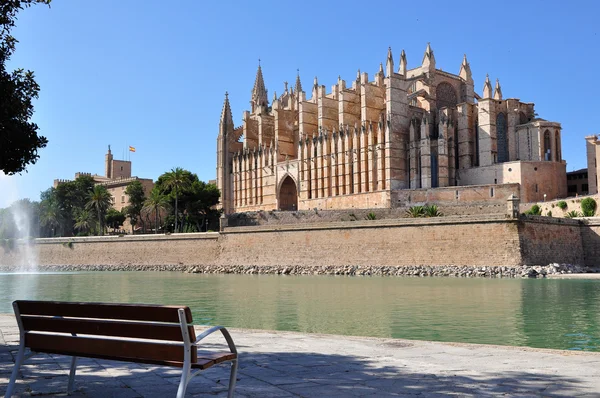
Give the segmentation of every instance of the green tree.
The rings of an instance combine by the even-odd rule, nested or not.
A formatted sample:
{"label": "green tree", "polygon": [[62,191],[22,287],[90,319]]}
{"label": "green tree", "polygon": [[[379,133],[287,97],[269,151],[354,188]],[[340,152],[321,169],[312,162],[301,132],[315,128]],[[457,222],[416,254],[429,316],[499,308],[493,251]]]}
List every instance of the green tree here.
{"label": "green tree", "polygon": [[129,198],[129,204],[124,210],[125,215],[130,218],[130,222],[132,226],[132,229],[135,233],[135,228],[138,223],[141,219],[141,212],[143,208],[146,197],[142,184],[139,180],[135,180],[128,185],[125,191]]}
{"label": "green tree", "polygon": [[92,212],[84,209],[79,211],[75,219],[75,223],[74,227],[82,233],[86,235],[90,233],[93,229],[95,223],[94,218]]}
{"label": "green tree", "polygon": [[191,173],[190,172],[179,167],[177,167],[163,175],[164,179],[161,185],[166,190],[172,190],[174,193],[174,197],[175,221],[174,232],[178,232],[178,201],[179,193],[190,186]]}
{"label": "green tree", "polygon": [[156,185],[151,192],[149,196],[144,203],[144,206],[142,210],[149,213],[154,212],[155,220],[155,233],[158,233],[159,225],[159,215],[160,211],[166,211],[169,206],[168,198],[163,194]]}
{"label": "green tree", "polygon": [[75,218],[80,211],[85,209],[90,196],[94,188],[95,183],[92,177],[84,175],[79,177],[73,181],[64,182],[57,186],[51,193],[52,200],[56,201],[60,214],[59,220],[61,224],[59,228],[61,236],[73,236],[74,230]]}
{"label": "green tree", "polygon": [[95,210],[97,214],[98,220],[98,230],[100,235],[103,235],[104,229],[104,222],[103,224],[104,217],[107,211],[112,205],[112,196],[104,186],[100,185],[95,185],[92,191],[89,196],[89,199],[86,205],[86,210]]}
{"label": "green tree", "polygon": [[186,223],[185,230],[189,232],[195,232],[206,231],[210,222],[218,218],[220,213],[213,208],[218,203],[220,196],[220,192],[215,184],[208,184],[199,180],[196,174],[191,175],[192,182],[188,188],[182,193],[182,203],[185,213],[184,223]]}
{"label": "green tree", "polygon": [[17,41],[11,34],[11,30],[15,26],[16,16],[18,12],[36,3],[50,4],[50,0],[5,0],[0,3],[0,141],[0,170],[9,175],[24,171],[28,164],[35,164],[39,157],[38,150],[45,147],[48,142],[46,138],[38,134],[38,126],[30,121],[34,111],[33,100],[37,98],[40,88],[35,80],[33,71],[20,68],[13,71],[8,71],[6,65],[15,50]]}
{"label": "green tree", "polygon": [[42,192],[41,196],[40,211],[40,224],[45,232],[41,235],[53,237],[60,233],[59,229],[63,223],[61,218],[62,216],[62,212],[56,199],[55,194],[55,188],[51,188],[46,191]]}
{"label": "green tree", "polygon": [[106,225],[109,227],[113,228],[113,231],[120,228],[120,226],[122,226],[125,221],[126,217],[124,213],[113,208],[109,208],[105,216]]}

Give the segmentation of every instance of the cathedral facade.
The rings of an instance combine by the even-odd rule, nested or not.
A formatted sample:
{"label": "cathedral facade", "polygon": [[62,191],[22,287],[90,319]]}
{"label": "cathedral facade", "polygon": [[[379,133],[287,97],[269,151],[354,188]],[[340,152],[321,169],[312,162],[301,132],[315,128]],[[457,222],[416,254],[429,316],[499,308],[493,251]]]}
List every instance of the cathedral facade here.
{"label": "cathedral facade", "polygon": [[269,101],[260,64],[251,95],[250,110],[244,112],[241,126],[234,125],[227,93],[222,110],[217,141],[217,184],[222,193],[220,205],[226,214],[247,211],[394,207],[406,205],[398,197],[406,197],[407,190],[434,190],[438,188],[491,186],[492,198],[495,185],[519,184],[521,201],[529,202],[566,196],[566,164],[561,157],[561,124],[536,117],[534,105],[515,98],[504,99],[499,81],[493,87],[488,76],[485,81],[482,94],[476,93],[470,67],[465,55],[457,75],[437,69],[434,53],[429,43],[419,66],[409,70],[406,55],[402,50],[397,70],[389,48],[386,61],[370,81],[368,74],[359,72],[350,85],[340,78],[329,92],[315,78],[308,99],[298,75],[293,88],[284,83],[283,94]]}

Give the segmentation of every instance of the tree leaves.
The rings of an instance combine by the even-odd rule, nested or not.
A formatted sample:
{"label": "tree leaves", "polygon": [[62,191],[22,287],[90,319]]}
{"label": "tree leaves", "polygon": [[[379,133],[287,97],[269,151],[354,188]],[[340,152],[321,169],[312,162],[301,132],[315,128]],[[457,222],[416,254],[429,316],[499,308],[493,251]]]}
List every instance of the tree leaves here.
{"label": "tree leaves", "polygon": [[0,161],[0,170],[9,175],[23,172],[29,164],[35,164],[39,158],[38,150],[47,146],[48,140],[44,137],[38,134],[39,127],[34,123],[30,121],[34,110],[32,101],[37,98],[40,88],[35,80],[33,72],[20,68],[12,72],[6,71],[6,63],[14,51],[17,40],[9,34],[15,23],[17,12],[36,3],[50,4],[50,0],[6,0],[0,3],[0,99]]}

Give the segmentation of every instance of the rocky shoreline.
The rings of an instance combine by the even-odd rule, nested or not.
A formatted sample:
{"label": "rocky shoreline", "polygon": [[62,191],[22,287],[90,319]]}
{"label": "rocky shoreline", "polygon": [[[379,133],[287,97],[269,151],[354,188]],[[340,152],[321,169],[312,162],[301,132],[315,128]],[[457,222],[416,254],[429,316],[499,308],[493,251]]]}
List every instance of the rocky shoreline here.
{"label": "rocky shoreline", "polygon": [[[550,275],[588,273],[597,271],[582,266],[567,264],[559,264],[555,263],[544,266],[531,266],[527,265],[516,267],[483,266],[479,267],[467,266],[311,266],[274,266],[200,265],[194,266],[177,264],[173,265],[45,265],[37,267],[37,271],[52,272],[99,271],[161,271],[214,274],[259,274],[282,275],[333,275],[356,276],[398,276],[421,277],[456,277],[471,278],[475,277],[490,278],[543,278]],[[9,272],[23,271],[23,268],[16,266],[0,266],[0,271]]]}

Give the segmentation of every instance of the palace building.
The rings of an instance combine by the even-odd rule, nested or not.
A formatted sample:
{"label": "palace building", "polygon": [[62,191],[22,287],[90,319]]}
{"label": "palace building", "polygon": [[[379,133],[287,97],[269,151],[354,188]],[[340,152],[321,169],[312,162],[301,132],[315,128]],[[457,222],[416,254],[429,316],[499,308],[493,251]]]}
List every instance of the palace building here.
{"label": "palace building", "polygon": [[[406,54],[402,51],[397,70],[390,48],[385,62],[371,80],[367,73],[358,72],[356,79],[349,83],[339,78],[329,91],[315,79],[307,97],[298,74],[294,87],[284,84],[282,96],[274,95],[270,104],[260,64],[250,99],[250,109],[244,112],[241,126],[234,125],[227,92],[222,110],[217,141],[217,184],[222,193],[220,205],[226,214],[246,211],[396,207],[406,205],[402,199],[412,191],[429,191],[447,187],[463,187],[462,192],[472,187],[491,186],[490,196],[494,196],[494,185],[517,184],[522,202],[529,202],[566,196],[566,165],[561,156],[561,124],[536,117],[533,103],[523,102],[516,98],[504,98],[499,81],[493,86],[488,76],[485,81],[481,95],[477,93],[469,64],[465,55],[456,75],[437,68],[434,53],[428,43],[420,65],[409,70]],[[460,200],[458,188],[454,199]]]}

